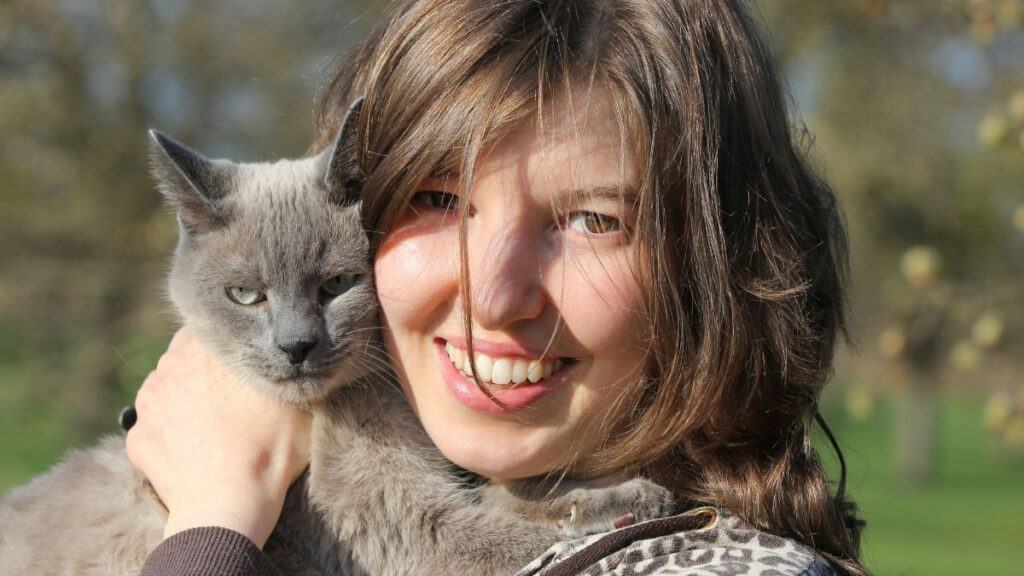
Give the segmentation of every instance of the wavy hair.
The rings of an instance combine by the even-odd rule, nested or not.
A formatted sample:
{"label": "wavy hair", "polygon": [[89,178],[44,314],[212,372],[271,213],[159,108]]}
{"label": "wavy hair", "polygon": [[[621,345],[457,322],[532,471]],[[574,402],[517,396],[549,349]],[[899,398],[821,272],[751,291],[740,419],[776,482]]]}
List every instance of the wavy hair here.
{"label": "wavy hair", "polygon": [[[635,469],[672,488],[683,503],[720,505],[760,528],[808,544],[851,574],[868,574],[858,560],[861,522],[841,486],[834,495],[810,436],[816,418],[818,397],[832,370],[835,347],[846,335],[845,306],[848,249],[841,214],[831,188],[812,171],[791,125],[781,84],[755,23],[740,0],[408,0],[397,3],[372,33],[341,60],[320,92],[315,118],[318,150],[331,140],[350,101],[365,94],[359,126],[360,164],[366,176],[363,210],[366,225],[378,240],[388,233],[421,182],[456,161],[465,184],[481,151],[512,127],[537,116],[551,96],[597,86],[609,100],[615,121],[641,174],[634,241],[649,331],[645,369],[609,413],[608,439],[587,475]],[[466,263],[464,219],[462,257]]]}

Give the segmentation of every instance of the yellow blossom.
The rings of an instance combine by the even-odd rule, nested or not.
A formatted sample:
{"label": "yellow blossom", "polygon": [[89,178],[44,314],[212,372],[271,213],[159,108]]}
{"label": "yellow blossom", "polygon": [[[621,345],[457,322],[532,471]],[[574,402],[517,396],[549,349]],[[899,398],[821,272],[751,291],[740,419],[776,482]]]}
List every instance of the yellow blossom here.
{"label": "yellow blossom", "polygon": [[950,353],[950,362],[958,369],[964,371],[969,371],[974,369],[980,364],[982,357],[981,351],[975,345],[969,341],[960,341],[954,345]]}
{"label": "yellow blossom", "polygon": [[845,404],[847,412],[855,421],[864,421],[868,419],[874,411],[875,403],[875,398],[873,393],[867,386],[854,386],[847,391]]}
{"label": "yellow blossom", "polygon": [[976,321],[972,327],[971,333],[974,343],[983,348],[989,348],[997,344],[1001,339],[1004,329],[1004,324],[1002,319],[993,312],[986,312]]}
{"label": "yellow blossom", "polygon": [[978,137],[980,142],[984,145],[994,147],[1002,143],[1009,133],[1009,127],[1005,117],[1000,114],[992,113],[985,116],[978,127]]}
{"label": "yellow blossom", "polygon": [[1013,414],[1013,404],[1008,394],[1001,392],[992,395],[986,404],[983,415],[985,426],[992,431],[998,431],[1004,429],[1010,420]]}
{"label": "yellow blossom", "polygon": [[901,271],[908,284],[916,288],[924,288],[930,285],[936,280],[941,264],[941,255],[932,247],[919,245],[911,247],[903,254],[900,264]]}
{"label": "yellow blossom", "polygon": [[884,357],[891,358],[895,358],[900,356],[905,350],[907,341],[906,336],[902,328],[898,326],[892,326],[883,331],[880,336],[878,342],[879,350]]}

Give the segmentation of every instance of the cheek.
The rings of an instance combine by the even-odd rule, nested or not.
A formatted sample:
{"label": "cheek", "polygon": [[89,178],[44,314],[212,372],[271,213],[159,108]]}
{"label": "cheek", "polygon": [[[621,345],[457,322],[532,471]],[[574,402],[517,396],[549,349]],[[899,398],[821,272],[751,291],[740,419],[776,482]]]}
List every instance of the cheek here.
{"label": "cheek", "polygon": [[392,330],[426,325],[441,303],[448,299],[453,290],[457,293],[457,251],[453,235],[442,232],[427,234],[412,235],[396,232],[381,246],[374,264],[377,294],[382,309]]}
{"label": "cheek", "polygon": [[641,303],[641,290],[634,277],[630,263],[625,254],[621,253],[611,256],[585,255],[566,259],[563,270],[559,270],[553,275],[552,296],[563,315],[567,327],[582,345],[594,353],[597,361],[603,353],[629,353],[622,346],[640,346],[642,338]]}

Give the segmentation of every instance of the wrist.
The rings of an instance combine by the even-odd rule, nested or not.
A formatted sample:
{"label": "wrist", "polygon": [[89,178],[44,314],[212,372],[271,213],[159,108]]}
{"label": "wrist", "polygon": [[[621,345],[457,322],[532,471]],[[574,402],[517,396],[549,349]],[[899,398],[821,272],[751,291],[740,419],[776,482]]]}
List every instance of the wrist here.
{"label": "wrist", "polygon": [[284,500],[262,495],[254,495],[244,496],[221,499],[211,502],[197,502],[184,506],[179,506],[169,512],[163,535],[165,539],[177,533],[193,528],[216,526],[229,529],[242,534],[260,548],[264,546],[278,520]]}

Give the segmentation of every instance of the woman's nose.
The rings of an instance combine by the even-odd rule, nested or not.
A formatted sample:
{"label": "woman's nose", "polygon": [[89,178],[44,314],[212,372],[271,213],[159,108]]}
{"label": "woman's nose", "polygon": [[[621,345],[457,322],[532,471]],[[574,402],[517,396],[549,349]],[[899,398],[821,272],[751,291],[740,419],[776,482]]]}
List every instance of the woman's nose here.
{"label": "woman's nose", "polygon": [[542,284],[542,256],[536,239],[529,229],[528,223],[520,217],[515,217],[487,226],[481,226],[475,235],[471,232],[468,238],[471,265],[470,274],[470,286],[473,317],[478,325],[487,330],[497,330],[517,321],[538,317],[543,311],[546,299]]}

